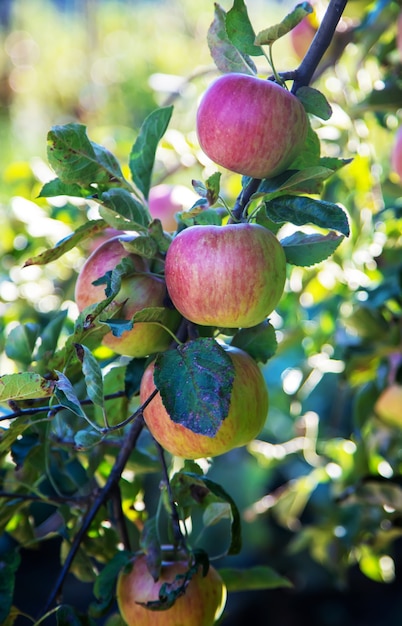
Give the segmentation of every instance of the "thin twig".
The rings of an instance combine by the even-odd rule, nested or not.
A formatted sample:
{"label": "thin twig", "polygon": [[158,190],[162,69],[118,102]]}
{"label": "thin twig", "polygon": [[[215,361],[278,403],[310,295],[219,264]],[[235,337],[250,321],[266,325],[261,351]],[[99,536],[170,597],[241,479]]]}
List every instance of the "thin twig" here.
{"label": "thin twig", "polygon": [[159,457],[161,462],[163,477],[167,492],[170,506],[170,513],[173,536],[173,543],[175,548],[181,548],[184,544],[184,538],[180,526],[180,520],[177,509],[176,503],[174,499],[169,478],[167,465],[165,458],[164,450],[160,444],[156,442]]}

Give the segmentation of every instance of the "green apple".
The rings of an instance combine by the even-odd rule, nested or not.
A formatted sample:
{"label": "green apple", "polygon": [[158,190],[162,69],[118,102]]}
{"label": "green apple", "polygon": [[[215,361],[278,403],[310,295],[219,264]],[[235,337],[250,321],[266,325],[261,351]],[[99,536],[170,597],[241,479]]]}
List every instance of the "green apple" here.
{"label": "green apple", "polygon": [[213,566],[209,567],[207,574],[203,576],[201,568],[190,580],[184,594],[177,598],[173,605],[165,610],[151,610],[140,604],[158,600],[160,587],[165,583],[173,583],[179,587],[182,580],[175,581],[176,576],[185,574],[189,569],[190,565],[183,555],[177,560],[163,560],[160,576],[155,582],[147,567],[145,554],[140,554],[133,559],[131,571],[123,570],[118,577],[117,590],[118,607],[122,617],[128,626],[212,626],[223,612],[226,601],[226,588],[220,576]]}
{"label": "green apple", "polygon": [[[175,331],[180,321],[180,315],[172,308],[166,307],[167,300],[166,281],[150,272],[148,261],[139,255],[132,254],[125,249],[121,241],[129,241],[133,239],[133,235],[112,237],[96,248],[88,258],[79,272],[75,287],[75,301],[80,311],[90,305],[105,300],[105,284],[96,285],[93,283],[117,266],[124,257],[131,257],[135,270],[133,274],[122,279],[122,286],[111,306],[111,310],[120,305],[119,318],[130,320],[136,312],[150,307],[166,307],[166,324],[169,329]],[[135,323],[132,330],[126,331],[119,337],[113,335],[110,331],[104,337],[102,343],[119,354],[140,358],[167,349],[172,340],[170,333],[160,326],[151,323]],[[107,316],[107,309],[105,310],[104,317]]]}
{"label": "green apple", "polygon": [[[156,440],[167,451],[176,456],[188,459],[217,456],[225,453],[233,449],[247,444],[260,433],[264,425],[268,411],[268,391],[261,370],[255,361],[245,352],[237,348],[227,346],[226,348],[235,368],[235,374],[228,413],[216,434],[212,437],[196,433],[183,425],[173,422],[165,408],[159,393],[155,396],[144,410],[143,415],[148,428]],[[140,388],[140,399],[142,404],[155,391],[154,374],[154,363],[152,362],[146,369],[143,375]]]}
{"label": "green apple", "polygon": [[267,229],[259,225],[242,223],[219,226],[192,226],[183,230],[174,238],[167,252],[165,267],[165,280],[170,297],[176,308],[189,320],[199,325],[226,328],[251,327],[260,323],[271,313],[278,303],[283,293],[286,275],[286,260],[284,251],[277,238]]}

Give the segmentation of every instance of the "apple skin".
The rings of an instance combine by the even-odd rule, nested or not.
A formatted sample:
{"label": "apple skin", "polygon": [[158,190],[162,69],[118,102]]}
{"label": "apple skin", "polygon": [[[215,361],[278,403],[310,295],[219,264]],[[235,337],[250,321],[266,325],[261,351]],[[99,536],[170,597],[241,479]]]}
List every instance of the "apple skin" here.
{"label": "apple skin", "polygon": [[[160,307],[166,305],[167,295],[166,286],[163,279],[152,274],[149,269],[147,260],[137,255],[129,253],[123,246],[121,241],[134,239],[132,235],[125,235],[110,238],[95,249],[85,262],[79,273],[75,288],[75,300],[80,312],[89,305],[105,300],[105,284],[93,285],[92,283],[109,271],[114,269],[124,257],[131,257],[135,268],[138,273],[123,279],[121,288],[112,305],[121,304],[122,309],[118,316],[125,319],[130,319],[136,312],[148,307]],[[167,349],[172,340],[170,334],[161,327],[154,324],[144,323],[136,323],[132,330],[124,332],[121,337],[116,337],[110,332],[105,335],[102,341],[103,345],[107,346],[118,354],[139,358]],[[172,331],[176,330],[180,320],[180,316],[173,308],[169,310],[168,324]]]}
{"label": "apple skin", "polygon": [[376,403],[374,408],[377,415],[383,422],[392,427],[402,428],[402,385],[394,383],[385,389],[380,395]]}
{"label": "apple skin", "polygon": [[306,54],[317,31],[311,22],[308,15],[298,24],[291,30],[290,35],[291,44],[293,48],[296,55],[299,59],[303,59]]}
{"label": "apple skin", "polygon": [[303,148],[308,128],[307,114],[299,100],[287,90],[274,82],[242,74],[230,73],[222,76],[212,83],[203,95],[197,111],[196,128],[199,142],[202,149],[213,162],[233,172],[259,179],[272,177],[284,171],[300,153]]}
{"label": "apple skin", "polygon": [[400,126],[396,133],[391,155],[391,162],[392,170],[397,173],[402,183],[402,126]]}
{"label": "apple skin", "polygon": [[[164,406],[159,392],[144,409],[143,416],[148,428],[155,439],[162,447],[173,455],[187,459],[193,459],[218,456],[238,447],[246,445],[260,433],[265,423],[269,405],[268,392],[263,375],[256,362],[244,351],[234,347],[226,346],[227,351],[234,365],[235,373],[228,415],[223,421],[220,428],[213,437],[195,433],[187,427],[172,421]],[[140,400],[142,404],[155,389],[154,376],[154,361],[146,369],[143,375],[140,388]]]}
{"label": "apple skin", "polygon": [[259,225],[242,223],[219,226],[212,225],[202,226],[197,225],[186,228],[174,238],[168,250],[165,265],[165,279],[169,294],[176,308],[189,320],[199,325],[226,328],[253,327],[263,321],[273,310],[280,300],[284,287],[286,275],[286,260],[284,250],[275,236],[267,229]]}
{"label": "apple skin", "polygon": [[191,207],[199,197],[188,188],[183,185],[175,185],[161,184],[155,186],[150,189],[148,201],[149,212],[154,219],[160,219],[163,229],[168,232],[173,232],[177,230],[178,223],[175,217],[175,214]]}
{"label": "apple skin", "polygon": [[220,576],[214,567],[210,566],[207,575],[203,577],[201,569],[191,579],[184,594],[178,598],[170,609],[156,611],[148,609],[139,604],[158,600],[160,586],[167,582],[171,583],[178,574],[184,574],[189,568],[188,562],[184,560],[174,561],[163,561],[160,578],[155,582],[147,567],[145,554],[141,554],[133,559],[132,569],[126,574],[124,570],[119,574],[117,586],[117,597],[119,610],[122,617],[128,626],[212,626],[223,612],[226,601],[226,588]]}

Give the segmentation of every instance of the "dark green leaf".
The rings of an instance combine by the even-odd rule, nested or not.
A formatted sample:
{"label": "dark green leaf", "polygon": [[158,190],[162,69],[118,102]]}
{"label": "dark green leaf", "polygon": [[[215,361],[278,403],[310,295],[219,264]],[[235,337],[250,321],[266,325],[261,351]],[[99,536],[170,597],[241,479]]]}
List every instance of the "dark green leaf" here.
{"label": "dark green leaf", "polygon": [[75,183],[70,184],[62,182],[59,178],[56,178],[44,184],[40,192],[38,197],[54,197],[61,196],[82,197],[86,197],[92,193],[92,192],[85,189],[79,185]]}
{"label": "dark green leaf", "polygon": [[310,223],[326,229],[336,230],[349,237],[350,232],[348,220],[346,213],[341,207],[333,203],[314,199],[303,196],[290,196],[285,195],[266,202],[265,205],[267,215],[272,221],[280,223],[289,222],[298,226]]}
{"label": "dark green leaf", "polygon": [[9,614],[12,605],[15,582],[15,575],[20,563],[20,556],[19,551],[14,550],[2,555],[0,559],[0,623],[4,623]]}
{"label": "dark green leaf", "polygon": [[259,32],[254,42],[259,45],[272,45],[277,40],[288,33],[309,14],[313,12],[313,7],[307,2],[302,2],[295,7],[281,22]]}
{"label": "dark green leaf", "polygon": [[57,345],[60,334],[67,316],[68,310],[66,309],[54,315],[54,316],[46,326],[40,335],[41,341],[35,356],[35,359],[39,361],[48,360],[49,356],[56,350]]}
{"label": "dark green leaf", "polygon": [[297,98],[301,101],[306,111],[323,120],[329,120],[332,115],[332,109],[323,93],[309,86],[305,86],[298,89],[296,93]]}
{"label": "dark green leaf", "polygon": [[58,609],[56,613],[57,622],[57,626],[96,626],[96,623],[87,615],[82,615],[72,607],[67,605],[61,605]]}
{"label": "dark green leaf", "polygon": [[231,341],[231,345],[240,348],[248,353],[257,361],[265,363],[275,354],[277,347],[277,341],[274,327],[270,324],[268,320],[264,320],[262,323],[251,328],[243,329],[238,330]]}
{"label": "dark green leaf", "polygon": [[20,420],[14,420],[7,429],[0,428],[0,453],[3,454],[8,453],[14,442],[17,441],[24,431],[28,428],[30,424]]}
{"label": "dark green leaf", "polygon": [[92,617],[100,617],[107,610],[111,607],[116,595],[116,583],[121,570],[129,563],[133,555],[129,552],[125,550],[116,553],[114,557],[105,565],[96,579],[93,588],[93,592],[98,602],[91,603],[89,611]]}
{"label": "dark green leaf", "polygon": [[122,188],[114,188],[102,194],[102,203],[109,209],[118,214],[123,221],[127,223],[124,228],[126,230],[146,230],[151,220],[147,207],[141,203],[129,192]]}
{"label": "dark green leaf", "polygon": [[89,399],[97,406],[104,407],[104,396],[102,371],[99,363],[90,350],[85,346],[81,344],[75,344],[77,356],[81,363],[88,395]]}
{"label": "dark green leaf", "polygon": [[102,436],[98,433],[94,431],[90,430],[78,430],[74,435],[74,442],[77,449],[81,451],[90,449],[94,446],[98,444],[102,441]]}
{"label": "dark green leaf", "polygon": [[72,384],[70,381],[62,372],[56,371],[58,378],[56,382],[56,387],[55,394],[58,399],[59,403],[63,406],[69,409],[74,413],[80,417],[86,419],[86,415],[82,408],[79,400]]}
{"label": "dark green leaf", "polygon": [[157,517],[151,517],[144,522],[144,527],[141,534],[140,545],[146,556],[146,562],[148,570],[155,582],[159,578],[162,564],[162,550],[159,538],[158,527],[158,521]]}
{"label": "dark green leaf", "polygon": [[233,7],[226,13],[226,29],[229,39],[232,43],[241,53],[252,56],[260,56],[264,54],[260,47],[255,45],[255,33],[249,18],[247,8],[243,0],[234,0]]}
{"label": "dark green leaf", "polygon": [[95,236],[104,230],[107,224],[103,219],[98,220],[92,220],[87,222],[79,227],[72,233],[57,243],[55,247],[47,250],[34,257],[30,258],[25,262],[24,267],[32,265],[43,265],[52,262],[56,260],[83,241]]}
{"label": "dark green leaf", "polygon": [[39,328],[38,324],[28,323],[26,324],[20,324],[12,329],[8,335],[5,347],[6,355],[11,359],[13,359],[25,365],[29,365],[33,359],[32,355],[39,332]]}
{"label": "dark green leaf", "polygon": [[210,206],[213,206],[217,201],[219,197],[220,191],[220,186],[221,172],[216,172],[210,176],[206,181],[207,195],[206,197]]}
{"label": "dark green leaf", "polygon": [[334,171],[328,168],[316,165],[305,168],[301,170],[288,170],[279,175],[272,178],[263,180],[253,198],[272,193],[276,193],[279,191],[290,190],[294,193],[320,193],[323,181],[333,175]]}
{"label": "dark green leaf", "polygon": [[163,230],[162,224],[159,219],[154,219],[149,226],[148,230],[149,234],[155,242],[159,251],[163,254],[167,251],[173,238]]}
{"label": "dark green leaf", "polygon": [[124,241],[123,245],[125,249],[134,254],[137,254],[145,258],[151,259],[156,257],[158,252],[158,245],[154,238],[149,235],[140,235],[129,241]]}
{"label": "dark green leaf", "polygon": [[212,339],[208,338],[200,338],[158,355],[155,364],[155,371],[154,375],[155,383],[161,394],[163,402],[171,418],[175,423],[179,423],[196,433],[213,437],[219,429],[223,420],[228,416],[231,392],[234,378],[234,367],[230,358],[223,348]]}
{"label": "dark green leaf", "polygon": [[344,237],[333,232],[328,233],[327,235],[318,234],[308,234],[299,231],[280,241],[286,255],[287,262],[291,264],[304,267],[313,265],[322,261],[329,257],[337,248],[343,240]]}
{"label": "dark green leaf", "polygon": [[288,579],[283,577],[270,567],[266,566],[255,566],[246,569],[228,568],[221,568],[219,572],[229,592],[249,591],[253,590],[270,589],[281,587],[292,587],[292,583]]}
{"label": "dark green leaf", "polygon": [[330,169],[334,171],[334,172],[338,170],[347,165],[353,161],[351,158],[347,159],[342,159],[334,157],[320,157],[319,163],[322,167]]}
{"label": "dark green leaf", "polygon": [[320,153],[321,147],[319,137],[309,123],[307,137],[305,143],[297,158],[290,165],[289,169],[294,170],[303,170],[312,166],[320,165]]}
{"label": "dark green leaf", "polygon": [[197,207],[196,209],[193,208],[181,214],[180,218],[182,222],[189,226],[196,225],[222,225],[222,217],[220,213],[215,209],[209,209]]}
{"label": "dark green leaf", "polygon": [[126,368],[125,379],[125,393],[129,398],[133,395],[138,393],[140,386],[141,381],[147,361],[147,359],[143,358],[137,359],[132,359],[128,364]]}
{"label": "dark green leaf", "polygon": [[130,155],[129,164],[132,178],[136,186],[143,194],[146,199],[148,198],[157,147],[168,126],[174,108],[171,106],[157,109],[149,114],[142,124],[139,134],[132,148]]}
{"label": "dark green leaf", "polygon": [[216,2],[215,7],[214,19],[208,31],[207,40],[211,55],[218,69],[223,73],[236,72],[252,75],[256,74],[257,70],[253,62],[249,56],[241,53],[232,43],[229,38],[226,29],[226,11]]}

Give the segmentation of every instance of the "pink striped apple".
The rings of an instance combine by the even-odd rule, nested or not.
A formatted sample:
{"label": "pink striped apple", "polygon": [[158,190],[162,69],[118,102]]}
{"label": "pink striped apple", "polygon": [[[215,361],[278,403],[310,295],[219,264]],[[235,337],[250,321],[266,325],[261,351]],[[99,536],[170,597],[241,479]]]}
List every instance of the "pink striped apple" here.
{"label": "pink striped apple", "polygon": [[222,76],[210,85],[202,97],[197,113],[196,124],[197,134],[201,148],[212,161],[231,171],[259,179],[272,177],[286,170],[303,149],[308,129],[308,120],[307,115],[300,101],[285,88],[274,82],[243,74],[231,73]]}
{"label": "pink striped apple", "polygon": [[263,321],[277,305],[283,292],[286,274],[286,261],[284,251],[277,238],[267,229],[259,225],[242,223],[219,226],[192,226],[180,232],[173,240],[167,252],[165,267],[165,279],[169,294],[176,308],[189,320],[197,324],[227,328],[252,327]]}

